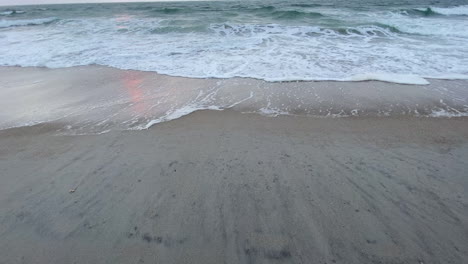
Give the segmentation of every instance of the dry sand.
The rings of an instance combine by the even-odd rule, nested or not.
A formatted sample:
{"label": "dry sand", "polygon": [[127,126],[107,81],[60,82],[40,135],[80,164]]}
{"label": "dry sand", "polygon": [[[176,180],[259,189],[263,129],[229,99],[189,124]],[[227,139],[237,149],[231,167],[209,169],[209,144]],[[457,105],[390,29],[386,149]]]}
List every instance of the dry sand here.
{"label": "dry sand", "polygon": [[72,136],[56,135],[55,130],[63,124],[46,124],[0,131],[0,263],[299,263],[467,263],[468,252],[468,118],[317,118],[282,116],[274,118],[228,111],[200,111],[176,120],[159,124],[147,130],[114,132],[100,135]]}

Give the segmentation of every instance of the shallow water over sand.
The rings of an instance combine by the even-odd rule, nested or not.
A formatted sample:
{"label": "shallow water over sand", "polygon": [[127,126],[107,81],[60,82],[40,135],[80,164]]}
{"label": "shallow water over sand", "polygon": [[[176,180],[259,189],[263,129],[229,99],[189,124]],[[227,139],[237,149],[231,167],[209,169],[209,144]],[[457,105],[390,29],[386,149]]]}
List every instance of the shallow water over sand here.
{"label": "shallow water over sand", "polygon": [[30,125],[45,122],[56,121],[64,124],[61,133],[74,134],[102,133],[111,130],[140,130],[161,122],[175,119],[197,110],[208,109],[218,110],[231,109],[242,112],[252,112],[270,116],[285,115],[332,117],[371,116],[446,116],[451,117],[466,116],[468,112],[468,81],[454,81],[432,80],[430,85],[403,85],[380,82],[295,82],[273,83],[259,80],[238,78],[226,79],[196,79],[166,76],[151,72],[129,71],[97,66],[58,69],[5,67],[0,69],[0,129]]}

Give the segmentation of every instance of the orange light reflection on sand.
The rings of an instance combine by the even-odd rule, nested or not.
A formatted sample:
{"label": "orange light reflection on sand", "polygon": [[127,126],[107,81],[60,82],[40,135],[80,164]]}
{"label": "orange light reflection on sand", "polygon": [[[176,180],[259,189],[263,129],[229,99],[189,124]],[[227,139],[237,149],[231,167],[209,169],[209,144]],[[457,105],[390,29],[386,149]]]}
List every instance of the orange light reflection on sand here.
{"label": "orange light reflection on sand", "polygon": [[130,96],[131,102],[133,103],[132,107],[133,111],[139,114],[144,114],[147,107],[145,101],[145,95],[142,86],[143,80],[140,72],[131,72],[125,71],[122,75],[122,82],[126,90]]}

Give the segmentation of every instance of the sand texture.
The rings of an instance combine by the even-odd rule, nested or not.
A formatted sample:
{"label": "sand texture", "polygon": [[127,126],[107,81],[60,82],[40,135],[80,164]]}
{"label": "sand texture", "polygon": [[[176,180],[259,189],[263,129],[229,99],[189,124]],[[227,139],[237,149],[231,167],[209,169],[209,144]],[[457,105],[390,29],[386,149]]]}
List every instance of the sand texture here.
{"label": "sand texture", "polygon": [[244,114],[228,111],[201,111],[139,131],[114,131],[99,135],[72,136],[55,133],[63,124],[51,123],[0,131],[0,264],[22,263],[259,263],[466,263],[468,254],[468,118],[418,118],[404,117],[356,118],[266,117],[256,114]]}

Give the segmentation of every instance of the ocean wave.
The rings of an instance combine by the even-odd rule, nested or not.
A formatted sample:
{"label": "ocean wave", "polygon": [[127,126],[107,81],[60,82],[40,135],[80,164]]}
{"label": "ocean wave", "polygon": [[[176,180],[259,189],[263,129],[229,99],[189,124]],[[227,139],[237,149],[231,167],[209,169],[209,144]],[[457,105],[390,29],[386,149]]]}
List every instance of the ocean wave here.
{"label": "ocean wave", "polygon": [[445,8],[435,7],[431,7],[432,10],[437,13],[445,15],[468,15],[468,5],[461,5],[463,6],[449,7]]}
{"label": "ocean wave", "polygon": [[27,12],[20,10],[5,10],[7,11],[2,11],[0,12],[0,16],[10,16],[18,14],[23,14]]}
{"label": "ocean wave", "polygon": [[289,77],[285,77],[257,78],[270,82],[283,82],[306,81],[326,81],[349,82],[354,82],[375,81],[386,82],[391,83],[413,85],[427,85],[431,83],[421,76],[413,74],[400,74],[380,72],[369,73],[365,73],[342,77],[343,78],[335,78],[331,77],[327,78],[306,78],[297,76]]}
{"label": "ocean wave", "polygon": [[437,7],[433,7],[415,8],[402,10],[401,13],[412,16],[434,17],[443,16],[468,16],[468,5],[464,6],[461,6],[445,8]]}
{"label": "ocean wave", "polygon": [[353,35],[368,36],[372,36],[387,37],[396,36],[396,34],[406,34],[399,29],[397,27],[380,23],[376,23],[372,25],[364,25],[352,27],[338,28],[333,29],[336,33],[344,35]]}
{"label": "ocean wave", "polygon": [[364,25],[352,27],[330,27],[308,26],[285,27],[280,25],[274,24],[259,25],[251,24],[232,24],[225,23],[221,24],[212,24],[208,27],[213,31],[222,36],[234,35],[241,36],[251,36],[257,34],[269,35],[284,34],[292,36],[309,37],[316,37],[317,35],[340,36],[353,37],[351,36],[362,37],[386,37],[395,36],[395,34],[402,34],[404,33],[397,28],[389,25],[378,23],[371,25]]}
{"label": "ocean wave", "polygon": [[325,16],[318,12],[314,12],[298,10],[283,10],[279,8],[272,6],[265,6],[250,8],[242,6],[235,9],[239,12],[243,12],[252,13],[260,17],[276,19],[281,20],[294,20],[308,18],[319,18]]}
{"label": "ocean wave", "polygon": [[324,16],[320,13],[316,12],[307,12],[292,10],[288,11],[276,11],[271,13],[271,16],[277,19],[292,20],[296,19],[311,18],[319,18]]}
{"label": "ocean wave", "polygon": [[468,80],[468,73],[466,74],[461,74],[451,73],[449,74],[437,74],[430,76],[424,76],[424,78],[428,78],[444,80]]}
{"label": "ocean wave", "polygon": [[[457,45],[448,50],[446,43],[438,44],[432,40],[429,46],[413,38],[411,34],[402,33],[399,28],[379,23],[347,27],[298,26],[274,24],[240,24],[230,23],[192,24],[168,25],[167,20],[151,19],[135,19],[124,21],[100,18],[64,20],[49,27],[19,32],[14,30],[1,32],[5,37],[0,39],[0,65],[37,66],[56,68],[95,64],[133,70],[152,71],[168,75],[198,78],[225,78],[240,77],[260,79],[268,81],[299,81],[328,80],[344,81],[361,80],[379,80],[399,83],[426,84],[421,78],[458,77],[468,74],[466,67],[468,63],[464,46]],[[420,77],[409,80],[395,74],[415,75]],[[60,47],[60,52],[52,53],[49,47]],[[366,73],[385,73],[386,76]]]}
{"label": "ocean wave", "polygon": [[291,4],[291,6],[296,7],[302,7],[306,8],[315,7],[320,7],[323,5],[317,4],[311,4],[299,3],[297,4]]}
{"label": "ocean wave", "polygon": [[389,12],[385,12],[370,15],[367,19],[369,21],[373,21],[384,25],[393,26],[404,34],[411,35],[414,39],[418,39],[420,37],[437,37],[437,41],[447,41],[448,45],[453,40],[457,41],[468,38],[468,32],[466,29],[468,26],[468,21],[462,17],[459,16],[451,17],[439,14],[435,15],[425,16],[420,14],[412,15],[407,12],[409,11],[393,11]]}
{"label": "ocean wave", "polygon": [[[313,8],[294,11],[289,3],[275,6],[244,3],[239,9],[231,8],[232,3],[214,4],[206,9],[206,3],[196,5],[187,3],[167,4],[139,4],[144,10],[130,10],[127,5],[115,5],[114,10],[99,10],[100,5],[93,6],[97,9],[91,12],[86,4],[79,11],[57,6],[41,13],[42,17],[60,17],[55,24],[55,18],[22,20],[7,18],[0,20],[0,65],[39,66],[56,68],[95,64],[125,69],[152,71],[168,75],[198,78],[223,78],[240,77],[261,79],[269,81],[328,80],[376,79],[397,82],[424,83],[421,79],[406,82],[404,78],[387,78],[370,73],[405,74],[426,77],[444,77],[455,74],[459,76],[468,74],[467,21],[465,17],[440,15],[429,18],[410,16],[395,11],[405,7],[354,10],[345,8]],[[315,18],[295,19],[316,10],[320,16]],[[28,17],[34,18],[39,13],[25,8]],[[25,30],[13,27],[50,24],[46,26],[29,27]],[[207,14],[202,10],[224,10]],[[225,16],[229,12],[239,15],[235,17]],[[151,14],[156,9],[169,15],[159,13]],[[189,14],[185,10],[196,10]],[[51,47],[56,47],[51,53]]]}
{"label": "ocean wave", "polygon": [[426,8],[418,8],[407,10],[405,12],[410,15],[422,16],[426,17],[437,16],[443,15],[439,13],[434,11],[432,8],[428,7]]}
{"label": "ocean wave", "polygon": [[15,12],[13,11],[4,11],[0,12],[1,17],[2,16],[6,16],[11,15]]}
{"label": "ocean wave", "polygon": [[23,26],[30,26],[45,25],[50,24],[59,20],[56,18],[39,18],[37,19],[17,20],[0,20],[0,28],[18,27]]}
{"label": "ocean wave", "polygon": [[[260,7],[256,7],[252,9],[250,9],[251,11],[262,12],[270,12],[276,9],[276,7],[272,6],[264,6]],[[238,6],[239,9],[244,9],[249,10],[249,9],[242,6]]]}
{"label": "ocean wave", "polygon": [[352,76],[348,78],[343,79],[343,81],[371,81],[371,80],[387,82],[404,84],[426,85],[430,83],[422,77],[416,75],[408,74],[404,74],[382,73],[363,73],[365,74],[360,74]]}
{"label": "ocean wave", "polygon": [[150,33],[157,34],[161,34],[180,33],[184,33],[199,32],[203,32],[207,30],[206,26],[200,25],[196,25],[192,26],[162,26],[154,28],[150,30]]}
{"label": "ocean wave", "polygon": [[150,11],[154,13],[171,14],[175,14],[186,13],[191,12],[191,9],[173,8],[164,8],[160,9],[154,9]]}

